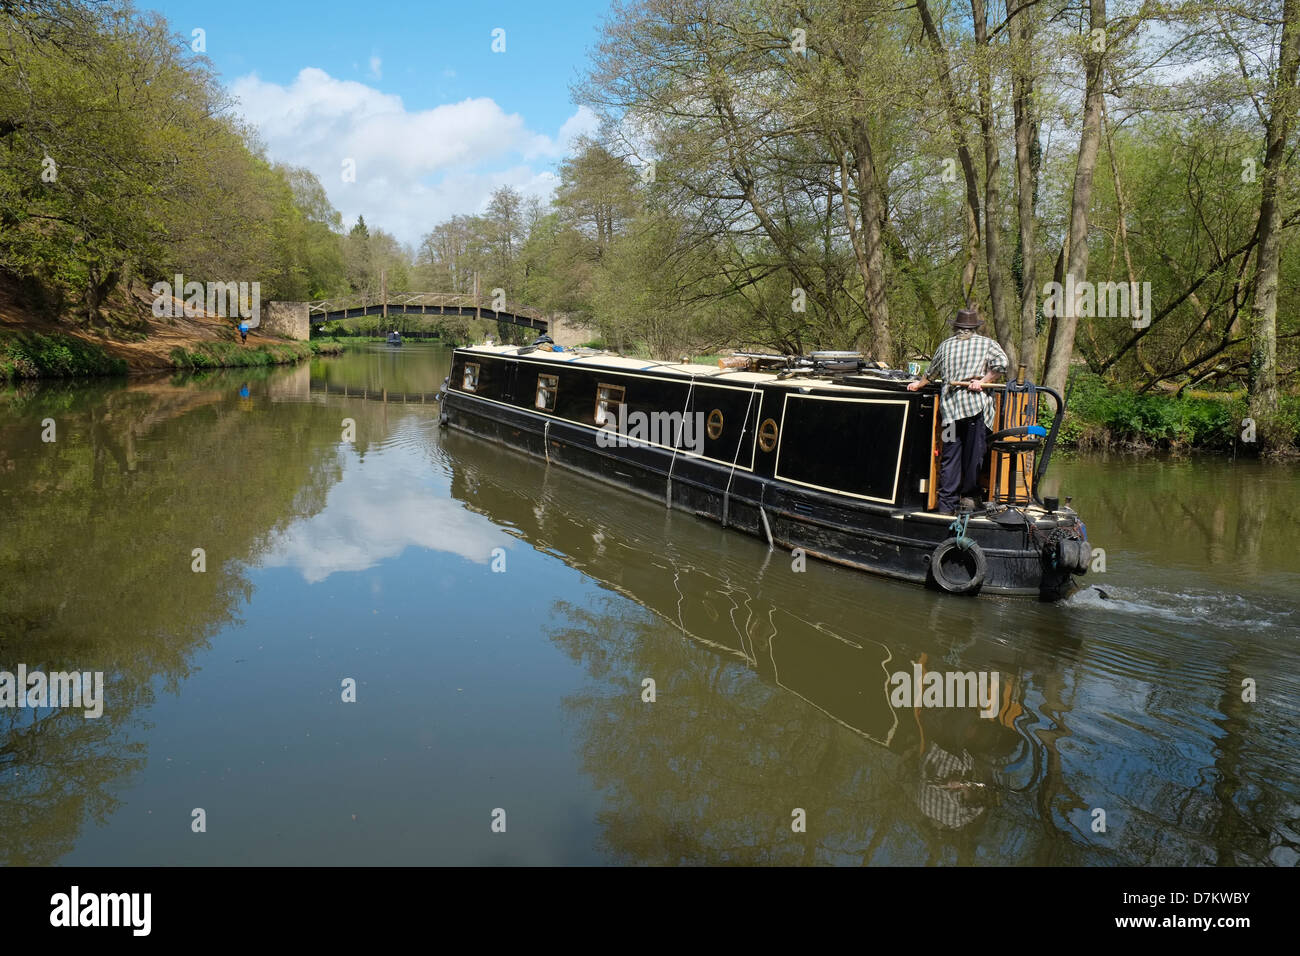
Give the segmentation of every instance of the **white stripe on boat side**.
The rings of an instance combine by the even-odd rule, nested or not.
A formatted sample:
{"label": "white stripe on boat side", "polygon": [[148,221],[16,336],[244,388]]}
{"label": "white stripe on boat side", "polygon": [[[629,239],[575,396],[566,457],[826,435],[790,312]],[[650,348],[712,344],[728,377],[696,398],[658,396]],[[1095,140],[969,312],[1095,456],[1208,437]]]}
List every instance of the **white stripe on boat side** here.
{"label": "white stripe on boat side", "polygon": [[[694,374],[683,372],[664,373],[659,375],[644,375],[615,366],[603,365],[584,365],[578,367],[596,371],[606,371],[632,378],[650,379],[659,382],[687,384],[694,380],[697,388],[707,387],[749,392],[753,386],[737,385],[727,385],[709,381],[712,376],[704,373]],[[516,362],[548,367],[560,364],[572,364],[587,356],[568,360],[540,360],[523,357],[506,356],[489,353],[466,351],[464,355],[472,355],[478,358],[489,356],[508,362]],[[769,384],[765,382],[758,382],[753,385]]]}
{"label": "white stripe on boat side", "polygon": [[[596,432],[603,431],[600,427],[545,413],[538,409],[521,406],[492,399],[467,391],[462,388],[450,387],[448,391],[463,395],[474,400],[498,405],[523,413],[535,415]],[[731,468],[732,464],[721,459],[695,453],[683,447],[679,452],[687,456],[712,462]],[[639,446],[657,447],[667,451],[673,451],[673,447],[641,439],[627,439],[630,447],[634,441]],[[752,473],[755,454],[756,440],[751,442],[751,462],[749,466],[736,466],[741,470]],[[740,389],[745,392],[751,389]]]}

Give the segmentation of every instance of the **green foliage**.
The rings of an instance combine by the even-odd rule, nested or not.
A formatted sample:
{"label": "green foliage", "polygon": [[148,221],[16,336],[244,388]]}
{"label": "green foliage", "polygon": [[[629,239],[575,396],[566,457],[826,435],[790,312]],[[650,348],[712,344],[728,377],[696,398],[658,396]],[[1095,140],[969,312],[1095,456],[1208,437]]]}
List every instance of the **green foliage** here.
{"label": "green foliage", "polygon": [[[1114,385],[1091,373],[1078,371],[1072,376],[1067,415],[1058,438],[1063,444],[1085,448],[1117,445],[1139,447],[1194,447],[1216,450],[1228,450],[1241,444],[1240,437],[1247,412],[1246,398],[1238,393],[1190,396],[1178,396],[1161,393],[1138,393],[1130,388]],[[1300,437],[1300,398],[1284,399],[1281,415],[1283,432],[1293,442]]]}
{"label": "green foliage", "polygon": [[0,333],[0,381],[37,378],[76,378],[125,374],[127,370],[125,361],[111,356],[100,346],[74,337],[58,334]]}
{"label": "green foliage", "polygon": [[[991,315],[990,264],[967,230],[970,215],[999,231],[1009,342],[1020,343],[1019,278],[1032,263],[1041,290],[1061,255],[1079,157],[1073,147],[1043,151],[1039,132],[1029,147],[1037,158],[1032,247],[1019,248],[1015,131],[1009,94],[994,96],[989,123],[978,116],[982,70],[993,88],[1010,94],[1016,62],[1032,63],[1031,128],[1078,130],[1079,90],[1045,67],[1061,55],[1074,67],[1084,34],[1079,23],[1021,6],[1017,29],[993,29],[987,49],[976,50],[971,18],[943,15],[922,44],[917,7],[835,1],[798,11],[786,2],[710,4],[710,29],[701,31],[693,4],[627,4],[612,13],[578,94],[604,121],[600,140],[581,140],[559,167],[559,183],[549,207],[503,185],[481,212],[432,225],[414,251],[364,217],[348,230],[313,173],[271,162],[238,118],[211,67],[159,15],[136,12],[126,0],[48,0],[61,14],[34,27],[29,4],[0,5],[0,272],[43,290],[42,307],[101,322],[105,298],[131,280],[261,281],[263,298],[302,301],[351,292],[506,292],[506,301],[567,314],[610,347],[668,357],[740,346],[793,352],[832,347],[872,350],[879,332],[895,364],[929,354],[946,333],[945,319],[970,295]],[[1150,282],[1158,321],[1141,334],[1117,317],[1080,319],[1076,351],[1105,379],[1148,391],[1080,385],[1066,435],[1075,442],[1231,445],[1237,406],[1221,398],[1170,398],[1152,388],[1198,384],[1225,393],[1245,387],[1250,373],[1253,270],[1262,181],[1254,172],[1264,131],[1248,90],[1269,80],[1257,62],[1244,86],[1237,55],[1207,59],[1205,74],[1180,80],[1173,100],[1118,43],[1107,65],[1110,122],[1096,160],[1088,233],[1090,282]],[[1300,361],[1300,280],[1294,188],[1284,198],[1277,332],[1277,368],[1285,392]],[[365,337],[438,328],[447,342],[527,340],[528,331],[487,322],[370,316],[324,332]],[[1235,42],[1193,5],[1161,21],[1173,45],[1196,38],[1221,54]],[[966,208],[967,196],[987,191],[983,136],[1000,152],[1000,210]],[[787,35],[796,26],[819,39],[798,55],[751,38]],[[975,189],[961,189],[962,172],[948,168],[963,141],[973,148]],[[197,350],[185,363],[261,361]],[[1283,397],[1282,431],[1292,435],[1294,400]],[[1265,17],[1245,30],[1269,51]],[[935,90],[942,74],[953,84],[954,109]],[[1041,356],[1021,356],[1035,377]],[[630,116],[639,142],[624,142]]]}
{"label": "green foliage", "polygon": [[77,318],[101,324],[104,301],[119,286],[140,279],[147,285],[178,273],[197,281],[259,281],[264,298],[300,300],[346,290],[339,219],[312,173],[268,162],[231,109],[232,104],[205,58],[194,54],[160,15],[136,12],[127,2],[108,0],[91,5],[67,3],[33,35],[29,18],[0,9],[0,272],[45,286],[57,312],[72,308]]}

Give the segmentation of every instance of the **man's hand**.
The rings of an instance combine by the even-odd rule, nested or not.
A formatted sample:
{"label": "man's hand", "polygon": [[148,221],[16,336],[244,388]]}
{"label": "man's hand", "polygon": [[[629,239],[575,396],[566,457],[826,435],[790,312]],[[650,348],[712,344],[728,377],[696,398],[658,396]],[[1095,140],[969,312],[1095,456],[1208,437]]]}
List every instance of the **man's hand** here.
{"label": "man's hand", "polygon": [[971,391],[978,392],[982,392],[983,386],[983,381],[979,379],[969,381],[968,387]]}
{"label": "man's hand", "polygon": [[915,391],[921,388],[928,383],[924,378],[916,381],[911,382],[906,386],[908,391]]}

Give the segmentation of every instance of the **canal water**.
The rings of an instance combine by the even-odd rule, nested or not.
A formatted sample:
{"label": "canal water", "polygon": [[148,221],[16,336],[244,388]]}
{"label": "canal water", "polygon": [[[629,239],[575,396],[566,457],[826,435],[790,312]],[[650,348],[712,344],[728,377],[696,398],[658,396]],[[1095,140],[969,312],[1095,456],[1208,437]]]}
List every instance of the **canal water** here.
{"label": "canal water", "polygon": [[[1106,570],[1088,577],[1101,587],[1056,606],[1015,599],[958,599],[771,551],[761,542],[437,425],[436,397],[450,354],[434,346],[375,347],[293,368],[94,385],[28,387],[0,394],[0,671],[103,672],[102,716],[57,708],[0,708],[0,864],[1279,864],[1300,861],[1300,469],[1216,458],[1059,458],[1051,481],[1083,513]],[[890,705],[891,678],[921,670],[998,674],[994,711]]]}

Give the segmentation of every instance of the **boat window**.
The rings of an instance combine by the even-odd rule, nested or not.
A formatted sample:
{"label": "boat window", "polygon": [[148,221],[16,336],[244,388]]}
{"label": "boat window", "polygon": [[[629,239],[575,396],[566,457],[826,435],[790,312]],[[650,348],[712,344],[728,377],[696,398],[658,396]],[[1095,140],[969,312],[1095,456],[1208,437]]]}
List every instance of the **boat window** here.
{"label": "boat window", "polygon": [[558,376],[539,374],[537,384],[535,407],[548,411],[554,411],[556,406],[556,399],[558,391]]}
{"label": "boat window", "polygon": [[771,417],[762,422],[759,428],[758,435],[758,442],[761,450],[767,454],[774,450],[777,444],[778,428],[776,422]]}
{"label": "boat window", "polygon": [[600,384],[597,389],[597,396],[595,416],[595,424],[604,425],[607,420],[616,420],[619,407],[624,404],[625,387],[619,386]]}
{"label": "boat window", "polygon": [[708,414],[706,430],[709,438],[716,441],[722,435],[724,420],[722,412],[718,409],[714,409]]}
{"label": "boat window", "polygon": [[476,391],[479,379],[479,375],[480,365],[473,363],[467,363],[464,368],[463,379],[462,383],[464,390],[472,392]]}

